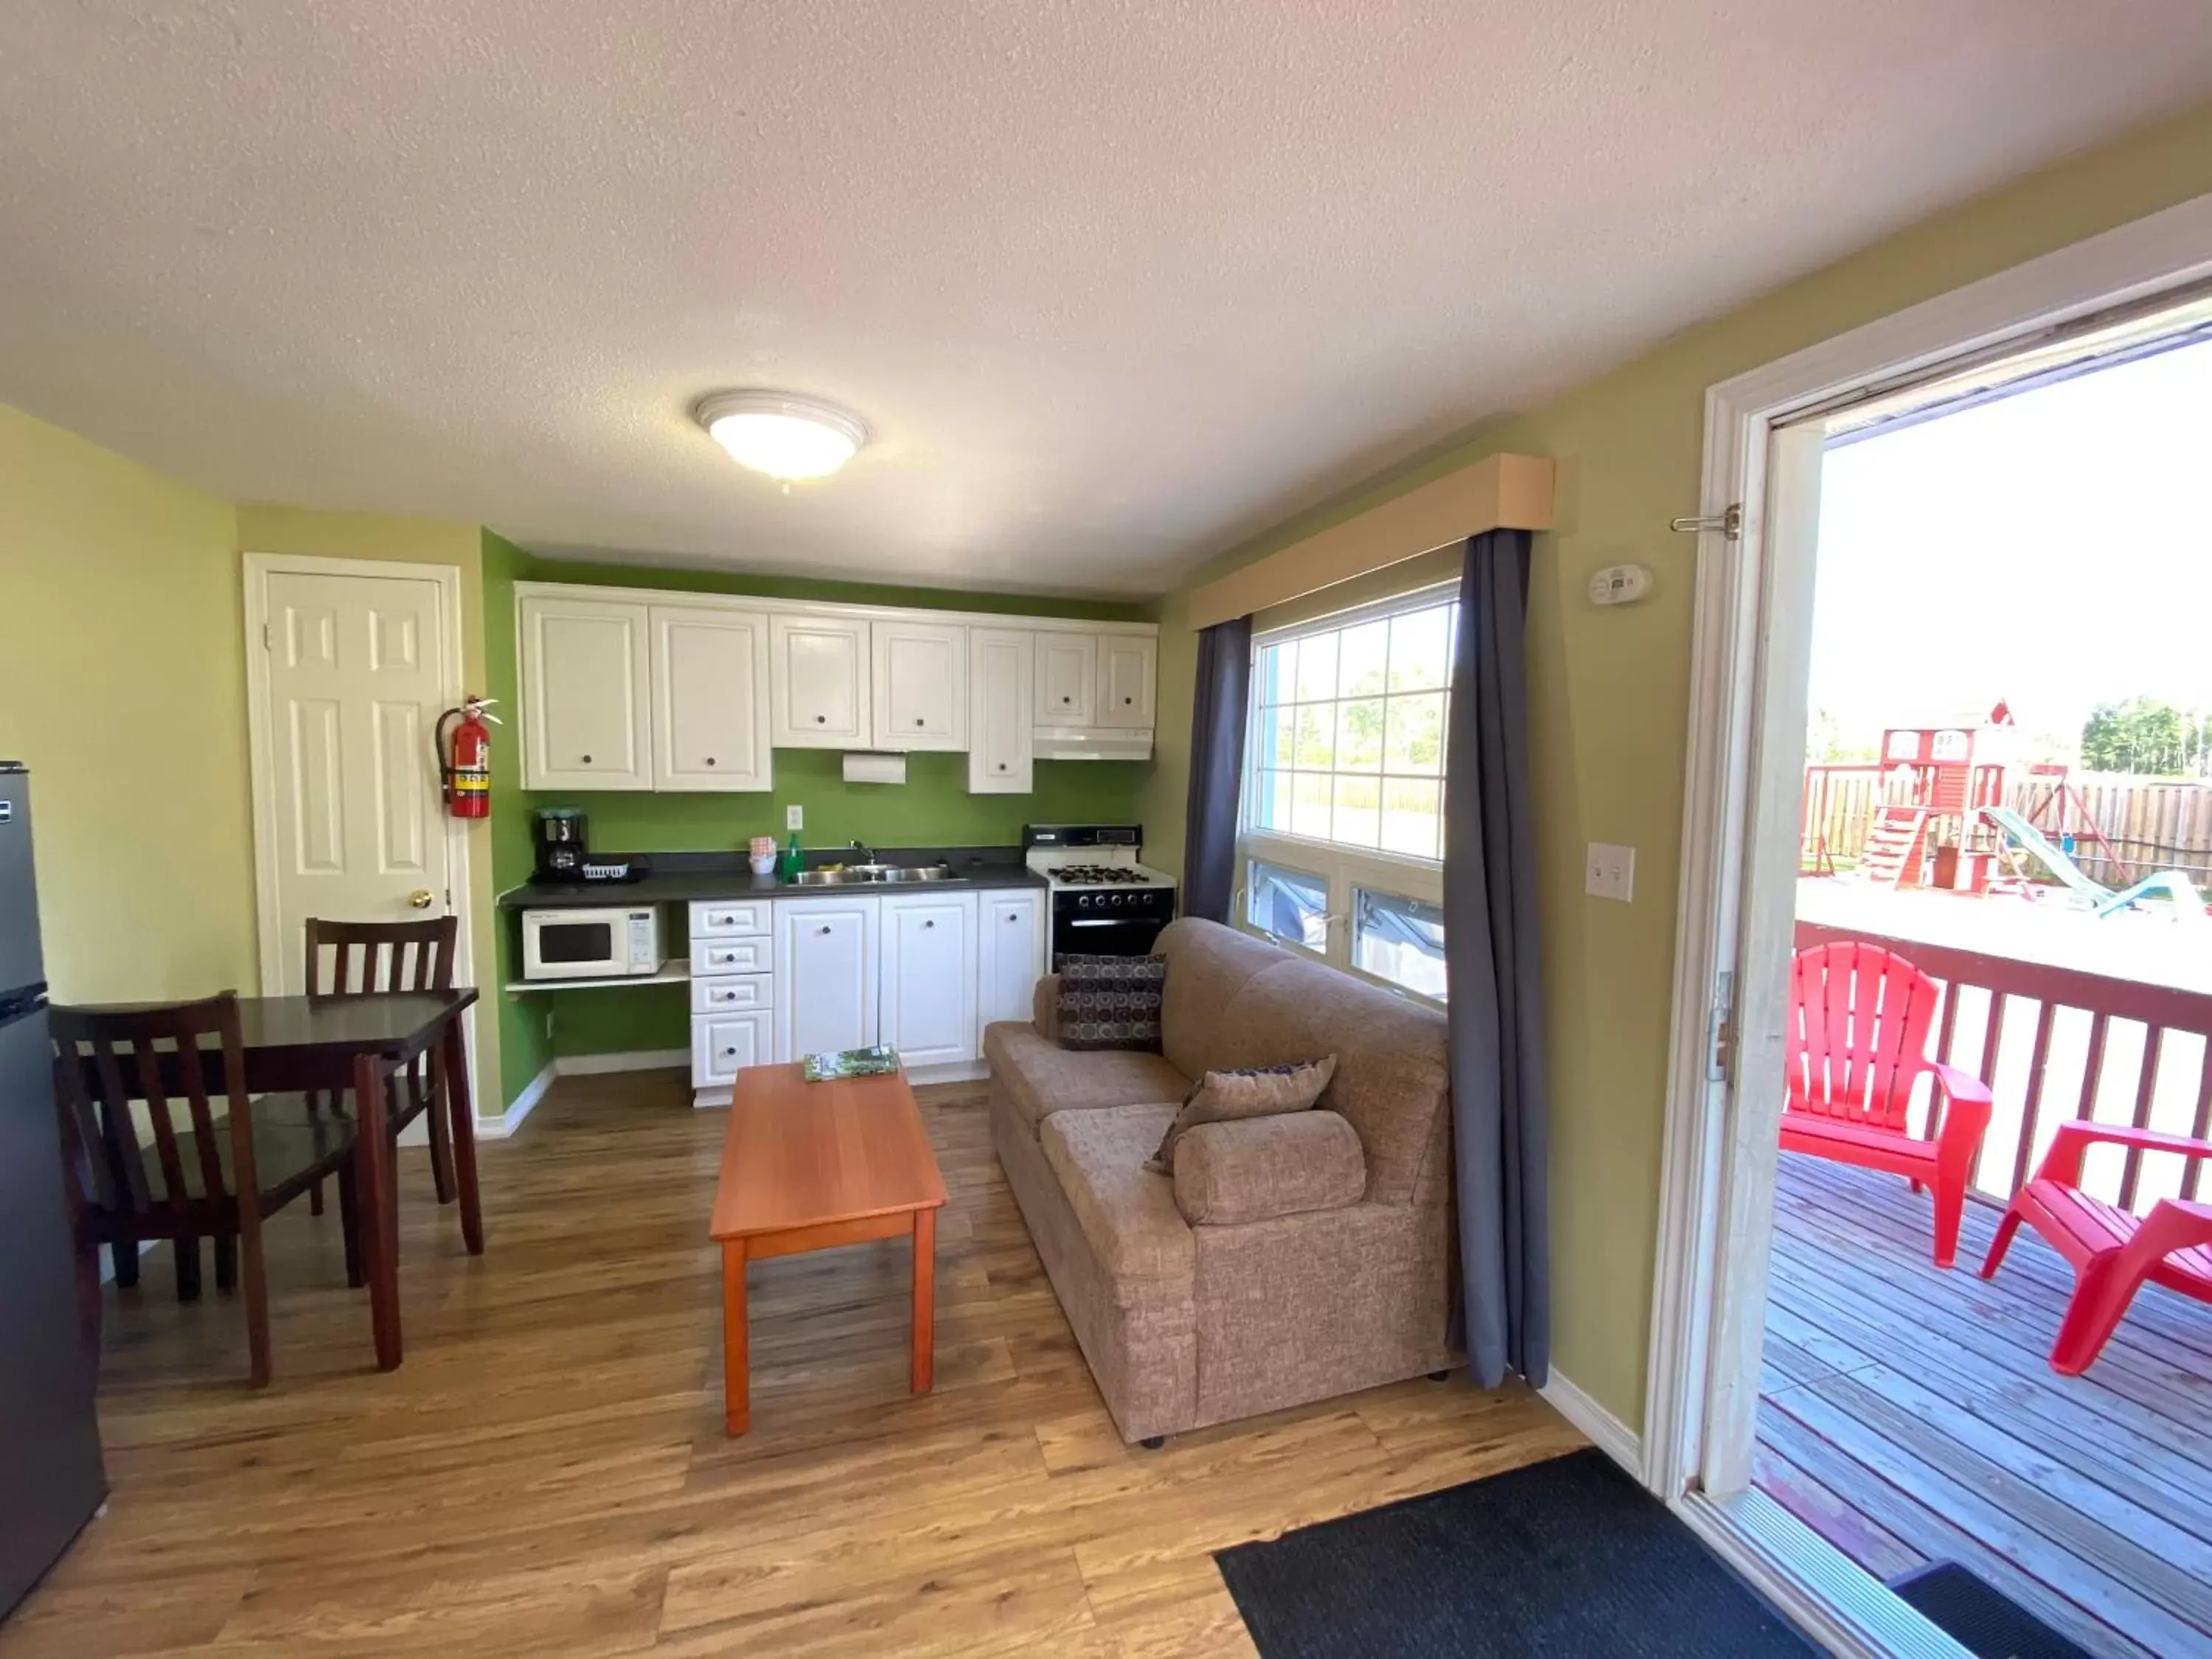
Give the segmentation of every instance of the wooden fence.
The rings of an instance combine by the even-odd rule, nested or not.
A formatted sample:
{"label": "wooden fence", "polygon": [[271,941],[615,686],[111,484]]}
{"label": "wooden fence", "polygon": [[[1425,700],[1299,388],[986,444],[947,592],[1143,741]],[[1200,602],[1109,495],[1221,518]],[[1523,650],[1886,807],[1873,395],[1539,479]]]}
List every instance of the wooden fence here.
{"label": "wooden fence", "polygon": [[[2008,784],[2006,804],[2041,826],[2054,840],[2070,834],[2075,861],[2093,879],[2119,888],[2156,871],[2180,870],[2203,888],[2212,888],[2212,784],[2097,774],[2070,775],[2071,799],[2057,799],[2053,780],[2026,775]],[[1811,874],[1855,866],[1877,808],[1911,799],[1909,775],[1869,764],[1808,766],[1802,799],[1801,868]],[[2104,846],[2086,832],[2085,816],[2104,836]]]}

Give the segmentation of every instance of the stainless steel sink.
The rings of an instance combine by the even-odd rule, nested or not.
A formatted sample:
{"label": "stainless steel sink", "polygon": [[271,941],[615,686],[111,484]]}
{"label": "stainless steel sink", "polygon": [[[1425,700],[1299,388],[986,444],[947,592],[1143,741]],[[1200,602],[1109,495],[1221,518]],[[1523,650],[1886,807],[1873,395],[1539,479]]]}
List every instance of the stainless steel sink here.
{"label": "stainless steel sink", "polygon": [[945,881],[953,878],[949,865],[940,864],[924,866],[900,866],[878,864],[859,865],[803,870],[790,878],[793,884],[809,887],[854,884],[904,884]]}

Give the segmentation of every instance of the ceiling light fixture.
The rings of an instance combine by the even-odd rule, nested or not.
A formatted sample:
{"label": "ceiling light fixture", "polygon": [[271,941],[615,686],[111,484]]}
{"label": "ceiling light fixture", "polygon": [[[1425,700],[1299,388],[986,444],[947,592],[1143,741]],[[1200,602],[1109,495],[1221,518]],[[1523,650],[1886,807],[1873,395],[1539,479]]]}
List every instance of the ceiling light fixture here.
{"label": "ceiling light fixture", "polygon": [[819,478],[836,472],[869,439],[868,428],[858,417],[830,404],[801,396],[770,391],[749,390],[715,393],[700,402],[695,414],[701,425],[741,465],[785,482]]}

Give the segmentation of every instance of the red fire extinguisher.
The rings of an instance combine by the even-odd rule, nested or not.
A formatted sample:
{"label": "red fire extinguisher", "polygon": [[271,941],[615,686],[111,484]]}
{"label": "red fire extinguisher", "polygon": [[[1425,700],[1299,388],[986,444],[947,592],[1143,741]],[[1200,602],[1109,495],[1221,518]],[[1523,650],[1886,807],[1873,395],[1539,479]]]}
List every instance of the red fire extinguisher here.
{"label": "red fire extinguisher", "polygon": [[[486,711],[493,699],[469,696],[459,708],[448,709],[441,714],[434,728],[434,744],[437,751],[444,798],[452,817],[465,819],[483,819],[489,816],[490,759],[490,733],[486,722],[501,723]],[[447,736],[448,722],[456,721],[449,745]]]}

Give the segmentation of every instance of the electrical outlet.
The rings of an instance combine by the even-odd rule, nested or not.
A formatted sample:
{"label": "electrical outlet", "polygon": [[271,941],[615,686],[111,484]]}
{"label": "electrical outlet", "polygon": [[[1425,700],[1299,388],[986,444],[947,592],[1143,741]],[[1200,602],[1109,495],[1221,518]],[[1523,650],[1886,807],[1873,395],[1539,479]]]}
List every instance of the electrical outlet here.
{"label": "electrical outlet", "polygon": [[1627,903],[1632,900],[1635,849],[1630,847],[1590,842],[1587,852],[1585,889],[1587,895]]}
{"label": "electrical outlet", "polygon": [[801,805],[793,804],[787,806],[786,823],[787,832],[799,832],[804,830],[804,810]]}

